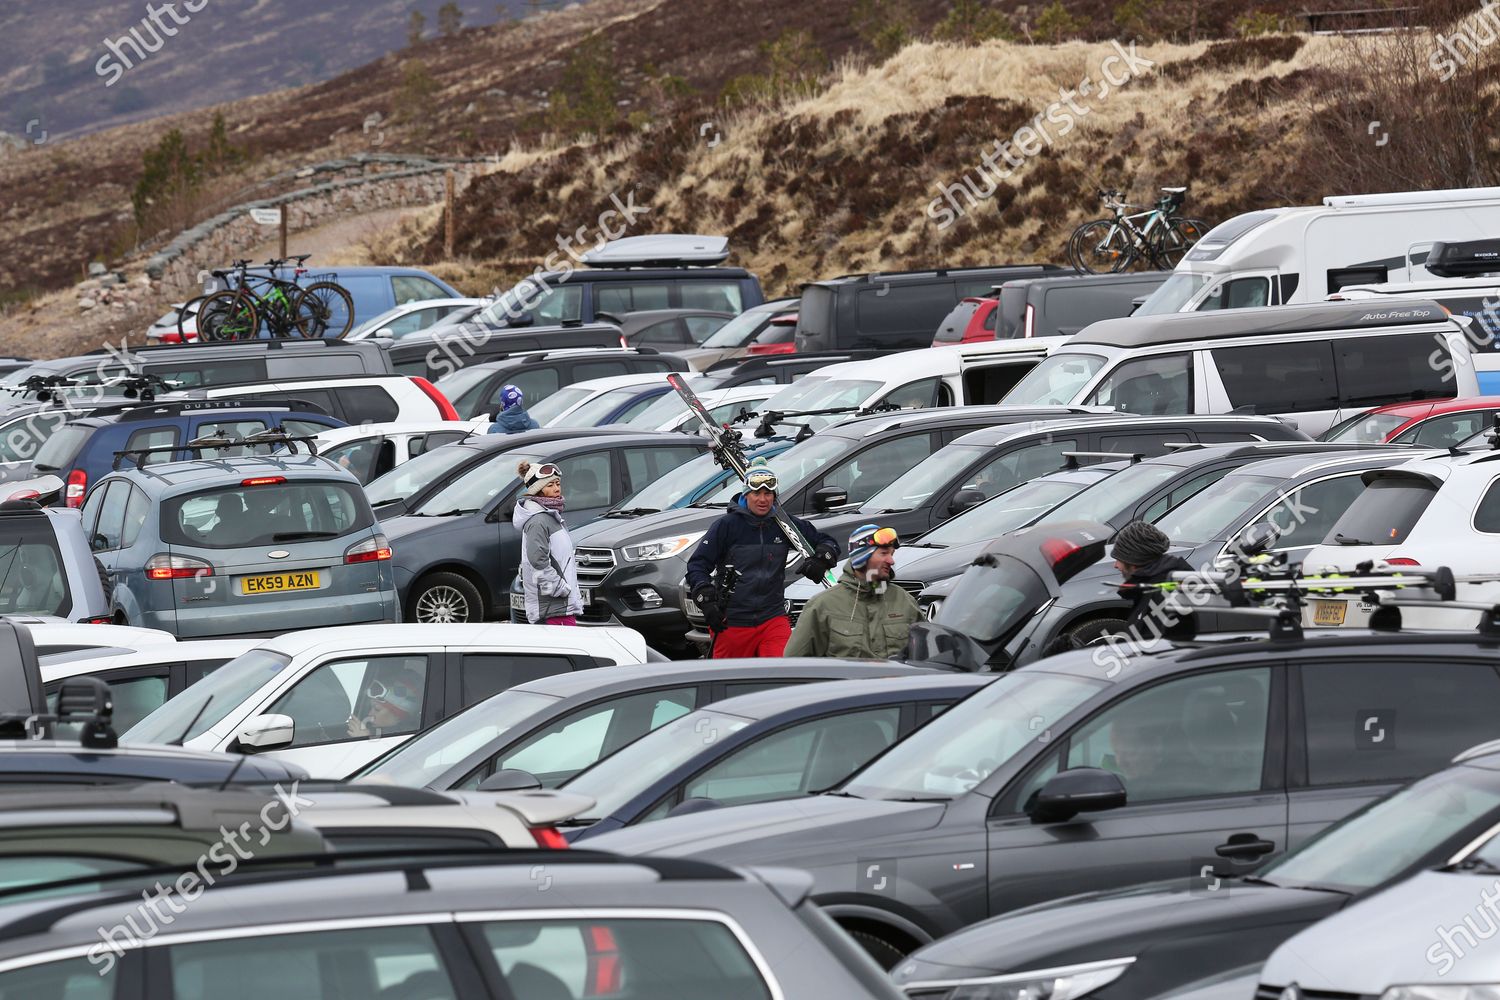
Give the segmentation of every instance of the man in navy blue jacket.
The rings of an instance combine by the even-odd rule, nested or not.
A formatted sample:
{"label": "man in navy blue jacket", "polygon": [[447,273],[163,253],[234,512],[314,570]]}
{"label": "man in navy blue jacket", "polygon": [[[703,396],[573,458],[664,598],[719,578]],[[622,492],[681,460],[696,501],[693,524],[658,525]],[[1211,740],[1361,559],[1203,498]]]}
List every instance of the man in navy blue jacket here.
{"label": "man in navy blue jacket", "polygon": [[540,428],[538,424],[528,413],[524,404],[524,398],[521,388],[508,383],[502,389],[500,396],[502,410],[489,428],[488,433],[500,433],[511,434]]}
{"label": "man in navy blue jacket", "polygon": [[[786,615],[784,580],[786,566],[793,549],[772,514],[778,485],[776,477],[769,469],[760,468],[750,471],[745,490],[732,501],[728,511],[711,525],[688,563],[686,582],[692,599],[704,613],[713,637],[713,657],[780,657],[790,637],[790,622]],[[818,580],[837,563],[840,553],[839,543],[804,519],[791,519],[815,553],[799,570],[810,579]],[[735,576],[732,591],[724,604],[714,578],[723,581],[731,567]]]}

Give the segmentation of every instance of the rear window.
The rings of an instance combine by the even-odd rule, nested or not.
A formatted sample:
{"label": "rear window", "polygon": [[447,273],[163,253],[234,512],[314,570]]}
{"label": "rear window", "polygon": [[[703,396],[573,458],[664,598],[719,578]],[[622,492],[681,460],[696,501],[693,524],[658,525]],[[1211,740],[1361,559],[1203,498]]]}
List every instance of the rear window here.
{"label": "rear window", "polygon": [[68,601],[69,590],[60,552],[48,518],[41,516],[14,516],[0,519],[0,615],[22,614],[55,615],[61,613]]}
{"label": "rear window", "polygon": [[93,431],[93,427],[72,424],[61,429],[46,441],[38,450],[33,463],[34,470],[40,472],[54,472],[72,467],[87,440]]}
{"label": "rear window", "polygon": [[368,528],[375,522],[362,492],[357,486],[338,482],[305,480],[259,485],[222,488],[168,498],[163,503],[161,519],[163,540],[169,544],[215,549],[332,539]]}
{"label": "rear window", "polygon": [[399,415],[399,406],[386,390],[377,386],[349,386],[336,389],[343,411],[344,418],[349,424],[380,423],[395,421]]}
{"label": "rear window", "polygon": [[803,291],[798,314],[798,329],[808,336],[821,337],[831,334],[833,329],[836,294],[833,290],[822,286],[810,286]]}
{"label": "rear window", "polygon": [[1436,494],[1437,486],[1425,479],[1413,476],[1385,476],[1373,480],[1334,525],[1327,539],[1327,544],[1362,545],[1390,545],[1402,543]]}
{"label": "rear window", "polygon": [[939,325],[934,337],[934,343],[954,343],[961,342],[969,322],[981,303],[974,301],[962,301],[949,312]]}

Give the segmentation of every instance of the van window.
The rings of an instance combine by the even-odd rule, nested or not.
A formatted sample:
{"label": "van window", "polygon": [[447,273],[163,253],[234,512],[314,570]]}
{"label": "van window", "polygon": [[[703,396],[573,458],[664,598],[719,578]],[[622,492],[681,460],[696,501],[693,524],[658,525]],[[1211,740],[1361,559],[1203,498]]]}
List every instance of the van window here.
{"label": "van window", "polygon": [[[428,279],[416,276],[393,276],[391,280],[395,299],[397,305],[431,299],[447,298],[448,294],[439,286]],[[434,314],[428,323],[436,319],[438,315]]]}
{"label": "van window", "polygon": [[1356,285],[1384,283],[1389,279],[1386,267],[1375,266],[1331,270],[1327,272],[1327,292],[1331,294],[1345,287]]}
{"label": "van window", "polygon": [[[330,352],[309,356],[275,357],[267,365],[268,372],[266,377],[271,379],[329,377],[371,374],[372,369],[367,367],[360,355],[341,352]],[[374,373],[384,373],[384,366],[373,369]],[[247,378],[236,380],[243,382],[257,380]],[[210,382],[205,384],[223,384]]]}
{"label": "van window", "polygon": [[1192,360],[1189,354],[1175,354],[1139,359],[1122,363],[1104,378],[1086,402],[1091,405],[1109,406],[1117,411],[1148,415],[1187,414],[1191,412],[1193,396],[1191,370]]}
{"label": "van window", "polygon": [[[1434,351],[1435,338],[1429,332],[1392,336],[1348,338],[1332,341],[1341,400],[1345,405],[1365,408],[1393,402],[1453,397],[1456,389],[1451,379],[1445,381],[1442,370],[1428,362]],[[1437,350],[1446,355],[1446,347],[1440,344]]]}
{"label": "van window", "polygon": [[1232,408],[1248,407],[1249,413],[1270,414],[1332,409],[1338,406],[1333,351],[1327,342],[1314,341],[1290,342],[1238,347],[1215,347],[1210,354]]}
{"label": "van window", "polygon": [[621,316],[626,313],[670,308],[670,286],[667,281],[648,283],[600,283],[595,285],[595,312],[605,312]]}
{"label": "van window", "polygon": [[582,320],[582,288],[577,286],[563,286],[542,290],[534,297],[528,295],[524,301],[535,303],[530,312],[535,323],[549,325]]}
{"label": "van window", "polygon": [[679,283],[681,307],[738,313],[744,308],[738,281],[718,281],[684,280]]}
{"label": "van window", "polygon": [[1267,277],[1258,276],[1232,280],[1210,291],[1208,295],[1199,306],[1197,311],[1259,307],[1270,305],[1270,283]]}
{"label": "van window", "polygon": [[905,408],[923,408],[935,405],[937,390],[940,384],[940,378],[935,377],[917,381],[898,388],[889,393],[881,402]]}
{"label": "van window", "polygon": [[[189,388],[259,382],[268,379],[267,361],[263,358],[239,358],[241,359],[157,364],[145,366],[146,372],[171,383],[176,383],[176,388]],[[355,368],[355,373],[361,373],[363,368]]]}
{"label": "van window", "polygon": [[[1029,361],[1025,363],[1014,363],[972,367],[963,373],[964,401],[967,405],[999,403],[1031,368],[1033,363]],[[991,321],[999,313],[997,308],[990,313]]]}
{"label": "van window", "polygon": [[[393,304],[389,281],[384,275],[348,275],[337,274],[329,276],[347,290],[354,302],[357,321],[374,317],[388,310]],[[310,281],[314,276],[308,276],[305,280]]]}
{"label": "van window", "polygon": [[913,340],[912,346],[930,346],[933,334],[945,316],[957,302],[958,298],[951,280],[916,284],[887,284],[876,279],[872,287],[859,291],[857,299],[857,329],[861,338],[874,337],[892,345],[899,345],[906,339]]}

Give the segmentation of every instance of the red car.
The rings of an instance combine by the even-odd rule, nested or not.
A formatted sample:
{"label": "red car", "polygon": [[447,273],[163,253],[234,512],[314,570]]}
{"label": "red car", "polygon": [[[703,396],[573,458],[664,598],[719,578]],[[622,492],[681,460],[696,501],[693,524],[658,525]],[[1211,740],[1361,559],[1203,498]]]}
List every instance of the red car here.
{"label": "red car", "polygon": [[966,297],[944,318],[934,336],[932,347],[992,341],[996,338],[998,297]]}
{"label": "red car", "polygon": [[1362,412],[1335,425],[1322,435],[1321,440],[1348,443],[1402,443],[1442,448],[1458,444],[1474,435],[1494,427],[1495,415],[1500,413],[1500,396],[1477,396],[1465,398],[1389,404]]}

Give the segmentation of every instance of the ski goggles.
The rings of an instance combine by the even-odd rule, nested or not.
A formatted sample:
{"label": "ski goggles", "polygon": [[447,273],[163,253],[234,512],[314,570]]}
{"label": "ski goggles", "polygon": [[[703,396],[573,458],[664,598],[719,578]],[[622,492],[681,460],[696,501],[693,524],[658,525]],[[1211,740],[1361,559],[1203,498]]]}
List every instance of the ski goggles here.
{"label": "ski goggles", "polygon": [[857,532],[850,540],[851,551],[855,548],[873,548],[886,547],[897,548],[900,544],[899,536],[896,529],[885,527],[874,527]]}
{"label": "ski goggles", "polygon": [[773,493],[777,491],[779,484],[776,475],[769,471],[756,470],[749,473],[746,478],[746,493],[762,491]]}
{"label": "ski goggles", "polygon": [[371,700],[379,700],[389,702],[409,701],[416,699],[416,694],[406,685],[393,683],[388,685],[378,680],[373,680],[367,685],[366,694]]}

